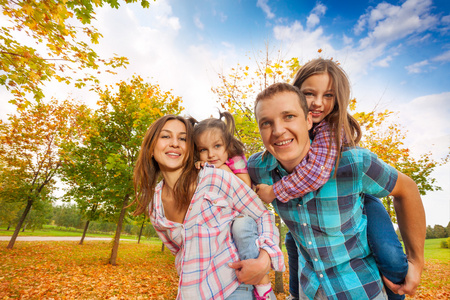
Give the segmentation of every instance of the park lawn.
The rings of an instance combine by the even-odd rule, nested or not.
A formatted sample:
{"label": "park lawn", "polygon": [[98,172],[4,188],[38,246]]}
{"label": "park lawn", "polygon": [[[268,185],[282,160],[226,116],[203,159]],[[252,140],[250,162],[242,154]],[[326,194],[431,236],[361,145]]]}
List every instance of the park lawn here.
{"label": "park lawn", "polygon": [[[55,237],[62,236],[68,236],[70,237],[77,236],[81,238],[82,234],[82,230],[80,229],[71,228],[70,230],[52,225],[44,225],[44,228],[42,229],[31,231],[33,230],[27,230],[24,232],[20,231],[18,236],[51,236]],[[14,228],[7,230],[7,228],[3,226],[0,226],[0,236],[12,236],[14,232]],[[114,234],[87,233],[85,237],[98,237],[113,238]],[[140,242],[147,243],[152,243],[160,240],[157,238],[153,238],[149,239],[142,237]],[[121,239],[137,240],[139,238],[136,236],[121,234]]]}
{"label": "park lawn", "polygon": [[[150,244],[120,243],[117,263],[116,267],[107,264],[112,246],[110,242],[87,241],[83,246],[75,242],[27,242],[17,241],[13,250],[6,249],[7,242],[0,242],[0,299],[158,299],[175,299],[177,290],[178,279],[174,266],[174,256],[166,249],[161,253],[161,241]],[[443,253],[438,259],[427,258],[422,278],[422,282],[415,297],[407,297],[407,299],[450,299],[450,270],[449,261]],[[283,274],[285,292],[288,292],[288,271]],[[426,242],[426,247],[439,253],[434,242]],[[278,293],[277,300],[285,299],[288,294]],[[272,280],[275,273],[271,272]]]}

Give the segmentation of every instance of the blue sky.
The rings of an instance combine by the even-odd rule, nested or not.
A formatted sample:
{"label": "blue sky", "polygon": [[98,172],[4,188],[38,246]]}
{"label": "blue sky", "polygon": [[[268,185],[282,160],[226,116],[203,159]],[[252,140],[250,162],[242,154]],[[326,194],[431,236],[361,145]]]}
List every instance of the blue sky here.
{"label": "blue sky", "polygon": [[[106,57],[114,53],[129,57],[130,65],[115,76],[106,75],[101,80],[105,84],[129,78],[134,74],[138,74],[183,98],[186,113],[200,119],[215,113],[217,108],[216,99],[209,89],[218,83],[218,72],[226,73],[238,63],[248,64],[248,55],[264,50],[267,42],[274,53],[281,48],[284,58],[298,57],[302,63],[319,56],[317,50],[322,49],[320,56],[337,60],[348,74],[352,85],[352,95],[358,99],[358,110],[387,109],[398,112],[396,118],[408,132],[406,144],[416,156],[431,151],[437,160],[448,153],[450,145],[450,75],[450,0],[364,1],[333,1],[229,0],[225,1],[209,0],[186,1],[182,0],[157,0],[146,10],[137,5],[123,5],[117,10],[105,7],[97,10],[97,27],[104,36],[97,52]],[[423,197],[428,225],[440,224],[446,226],[450,219],[450,165],[438,168],[433,174],[444,191],[430,193]],[[59,98],[75,97],[95,104],[95,96],[85,91],[74,90],[54,83],[47,85],[47,95]],[[2,107],[7,108],[1,113],[2,117],[9,108],[5,92],[0,90]]]}

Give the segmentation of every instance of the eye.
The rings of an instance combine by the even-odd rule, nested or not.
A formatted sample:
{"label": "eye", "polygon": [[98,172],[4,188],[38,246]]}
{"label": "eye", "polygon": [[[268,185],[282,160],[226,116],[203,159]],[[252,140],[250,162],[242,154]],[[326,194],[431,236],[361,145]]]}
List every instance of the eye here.
{"label": "eye", "polygon": [[182,141],[186,142],[186,137],[180,137],[179,139]]}
{"label": "eye", "polygon": [[199,153],[206,151],[206,149],[199,149],[198,152],[201,152]]}
{"label": "eye", "polygon": [[312,97],[313,95],[313,93],[309,92],[304,92],[302,93],[306,96],[304,97]]}
{"label": "eye", "polygon": [[334,96],[334,94],[328,93],[329,94],[325,94],[324,97],[329,98],[333,98]]}
{"label": "eye", "polygon": [[296,116],[295,115],[289,114],[290,115],[286,115],[285,118],[288,119],[292,119]]}
{"label": "eye", "polygon": [[220,144],[217,144],[214,146],[216,149],[222,147],[222,145]]}
{"label": "eye", "polygon": [[266,128],[270,126],[270,122],[269,121],[265,121],[260,123],[260,128]]}
{"label": "eye", "polygon": [[161,138],[166,139],[171,137],[167,135],[162,135]]}

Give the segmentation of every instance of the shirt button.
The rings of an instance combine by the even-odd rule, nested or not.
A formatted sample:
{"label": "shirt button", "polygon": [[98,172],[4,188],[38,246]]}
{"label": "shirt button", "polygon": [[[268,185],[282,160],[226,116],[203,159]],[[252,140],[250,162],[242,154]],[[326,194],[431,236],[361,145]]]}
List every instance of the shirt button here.
{"label": "shirt button", "polygon": [[303,226],[307,226],[307,224],[305,223],[303,223]]}
{"label": "shirt button", "polygon": [[216,204],[217,204],[217,200],[214,200],[213,203]]}
{"label": "shirt button", "polygon": [[313,260],[317,262],[319,260],[316,258]]}
{"label": "shirt button", "polygon": [[319,278],[323,278],[323,274],[318,275],[321,277]]}
{"label": "shirt button", "polygon": [[298,203],[298,207],[301,207],[303,205],[299,204]]}
{"label": "shirt button", "polygon": [[192,210],[192,207],[189,207],[189,210]]}
{"label": "shirt button", "polygon": [[313,242],[309,241],[308,244],[311,245],[312,243]]}
{"label": "shirt button", "polygon": [[322,169],[320,170],[324,170],[324,166],[319,167]]}

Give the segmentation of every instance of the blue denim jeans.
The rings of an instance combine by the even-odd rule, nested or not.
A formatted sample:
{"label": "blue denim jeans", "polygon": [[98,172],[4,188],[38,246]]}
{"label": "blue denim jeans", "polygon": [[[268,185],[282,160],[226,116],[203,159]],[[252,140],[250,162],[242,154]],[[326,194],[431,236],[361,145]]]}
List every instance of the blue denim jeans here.
{"label": "blue denim jeans", "polygon": [[[365,195],[364,202],[364,208],[367,219],[367,228],[368,242],[375,259],[379,272],[394,283],[399,284],[403,283],[408,270],[408,262],[402,246],[395,231],[389,216],[381,201],[376,197],[369,195]],[[298,254],[297,249],[293,250],[293,246],[296,246],[291,234],[288,232],[285,243],[289,259],[289,289],[292,296],[298,297]],[[405,295],[399,295],[394,293],[386,287],[386,293],[389,300],[396,300],[405,299]],[[294,280],[296,282],[291,285]],[[294,269],[293,265],[297,266]]]}
{"label": "blue denim jeans", "polygon": [[285,237],[285,244],[288,255],[289,275],[289,294],[296,298],[299,298],[299,289],[298,266],[298,250],[294,239],[289,230]]}
{"label": "blue denim jeans", "polygon": [[[369,195],[365,195],[364,201],[365,213],[367,217],[367,228],[368,242],[373,254],[380,273],[394,283],[399,284],[404,282],[408,269],[408,262],[402,246],[395,231],[389,216],[381,201],[376,197]],[[405,299],[405,295],[399,295],[394,293],[386,287],[386,291],[389,300]]]}
{"label": "blue denim jeans", "polygon": [[251,285],[245,284],[242,283],[231,295],[226,298],[228,300],[253,300],[254,298],[253,289],[255,288]]}
{"label": "blue denim jeans", "polygon": [[259,250],[256,245],[256,241],[258,238],[257,226],[255,221],[251,218],[247,216],[241,215],[234,219],[232,225],[231,230],[234,241],[238,250],[238,253],[241,260],[252,259],[258,258],[259,254]]}

